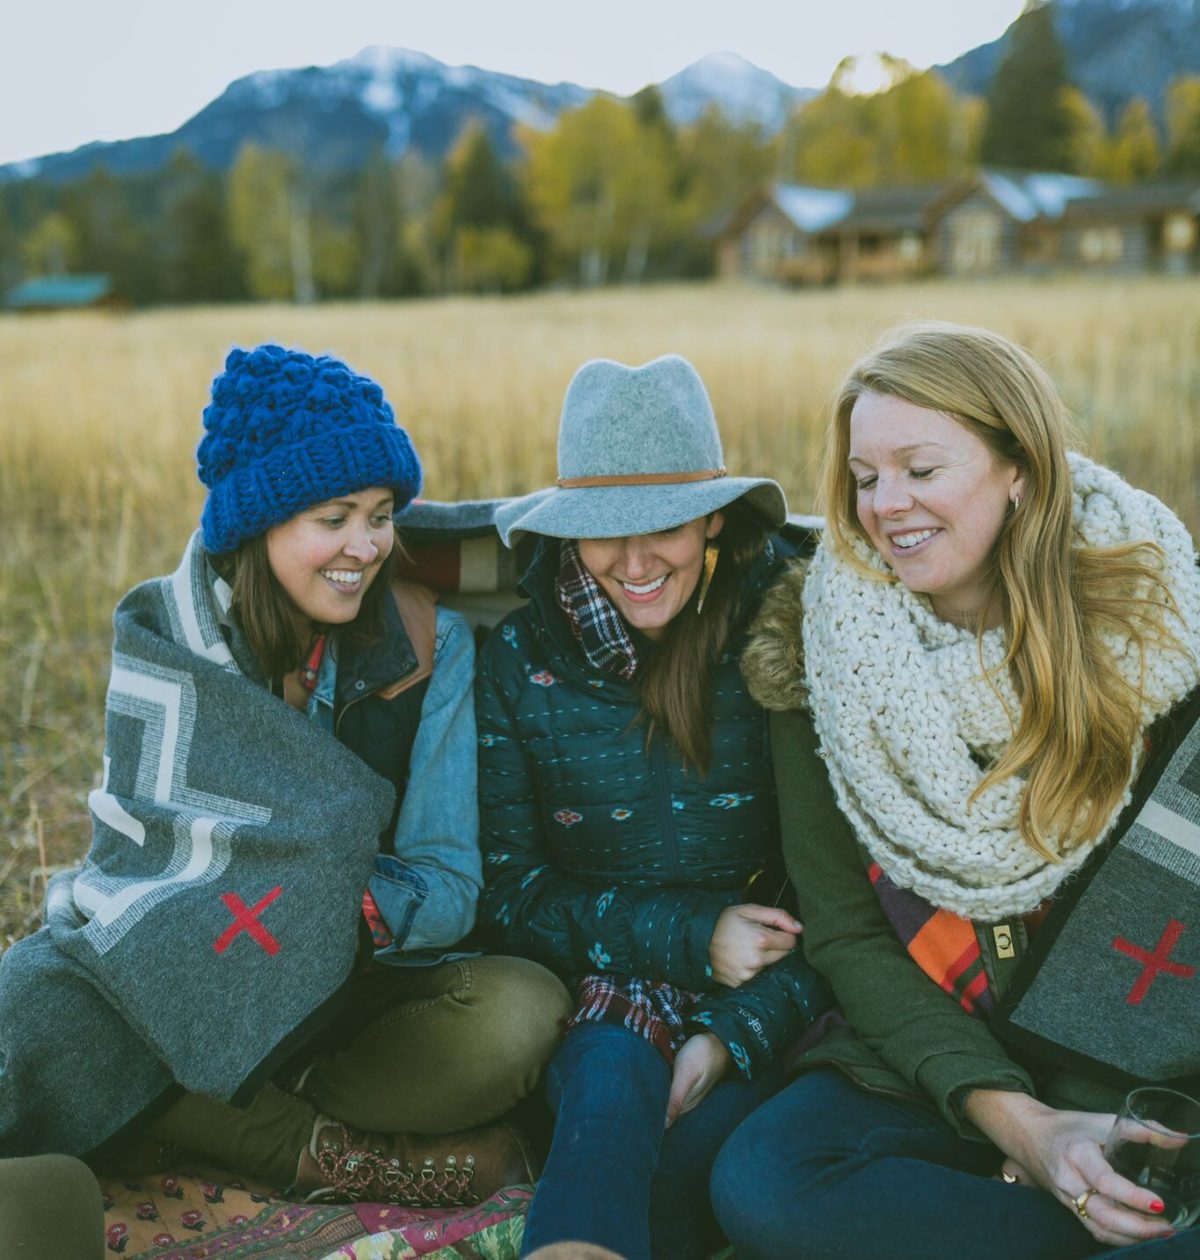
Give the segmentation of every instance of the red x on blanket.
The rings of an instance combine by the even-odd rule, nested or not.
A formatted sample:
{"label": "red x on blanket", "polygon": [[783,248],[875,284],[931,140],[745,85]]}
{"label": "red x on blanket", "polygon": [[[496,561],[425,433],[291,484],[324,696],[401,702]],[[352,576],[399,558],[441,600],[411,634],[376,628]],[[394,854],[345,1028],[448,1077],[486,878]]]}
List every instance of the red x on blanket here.
{"label": "red x on blanket", "polygon": [[1143,970],[1127,996],[1126,1003],[1130,1005],[1139,1005],[1160,972],[1185,979],[1193,978],[1197,972],[1195,967],[1169,961],[1169,957],[1185,928],[1184,922],[1171,918],[1152,953],[1119,936],[1113,939],[1113,948],[1143,963]]}
{"label": "red x on blanket", "polygon": [[218,954],[223,953],[242,931],[247,932],[270,957],[276,955],[281,948],[279,942],[257,921],[259,916],[282,892],[281,886],[277,886],[249,909],[237,894],[231,892],[222,894],[220,899],[234,916],[234,921],[214,943],[214,949]]}

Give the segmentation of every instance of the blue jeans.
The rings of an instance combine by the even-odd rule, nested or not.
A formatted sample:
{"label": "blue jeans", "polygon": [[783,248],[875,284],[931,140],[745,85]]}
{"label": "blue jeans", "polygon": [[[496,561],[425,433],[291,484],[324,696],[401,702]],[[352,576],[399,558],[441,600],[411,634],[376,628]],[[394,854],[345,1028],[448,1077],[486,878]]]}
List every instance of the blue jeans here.
{"label": "blue jeans", "polygon": [[1184,1231],[1173,1238],[1111,1250],[1097,1243],[1068,1209],[1042,1190],[992,1179],[1002,1157],[992,1144],[961,1139],[936,1114],[917,1105],[862,1092],[835,1069],[802,1075],[742,1124],[721,1150],[712,1175],[712,1207],[740,1260],[920,1260],[936,1255],[965,1260],[1065,1260],[1104,1254],[1127,1260],[1200,1260],[1200,1230]]}
{"label": "blue jeans", "polygon": [[611,1249],[626,1260],[693,1260],[708,1255],[716,1232],[708,1202],[708,1180],[714,1158],[726,1138],[781,1082],[774,1072],[752,1082],[729,1076],[663,1134],[672,1072],[658,1051],[642,1037],[616,1025],[586,1024],[570,1031],[547,1067],[547,1097],[557,1116],[551,1148],[526,1224],[522,1255],[553,1242],[582,1241]]}

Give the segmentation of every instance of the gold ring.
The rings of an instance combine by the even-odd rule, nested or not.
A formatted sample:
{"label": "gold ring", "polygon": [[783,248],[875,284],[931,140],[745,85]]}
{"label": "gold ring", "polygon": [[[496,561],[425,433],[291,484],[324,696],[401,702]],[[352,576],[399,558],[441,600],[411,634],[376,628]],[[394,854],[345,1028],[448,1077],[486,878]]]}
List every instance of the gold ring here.
{"label": "gold ring", "polygon": [[1075,1209],[1080,1219],[1084,1220],[1088,1219],[1087,1204],[1090,1199],[1097,1191],[1092,1188],[1087,1188],[1073,1199]]}
{"label": "gold ring", "polygon": [[1004,1183],[1010,1185],[1018,1183],[1018,1178],[1015,1174],[1005,1171],[1001,1171],[1001,1178]]}

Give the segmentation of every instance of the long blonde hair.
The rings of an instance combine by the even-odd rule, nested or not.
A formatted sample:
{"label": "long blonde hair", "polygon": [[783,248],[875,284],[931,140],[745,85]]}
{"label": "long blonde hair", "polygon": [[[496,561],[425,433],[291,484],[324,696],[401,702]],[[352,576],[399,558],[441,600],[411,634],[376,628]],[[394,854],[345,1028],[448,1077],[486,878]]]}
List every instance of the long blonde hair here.
{"label": "long blonde hair", "polygon": [[1073,530],[1071,478],[1065,454],[1074,432],[1058,391],[1043,368],[1025,350],[993,332],[949,324],[911,324],[886,339],[852,367],[839,392],[824,449],[821,496],[829,546],[842,560],[863,568],[850,543],[854,537],[870,541],[856,514],[856,484],[848,466],[850,414],[863,393],[891,396],[953,417],[985,443],[997,460],[1023,470],[1026,482],[1019,506],[1007,514],[995,546],[990,573],[991,588],[978,631],[980,642],[988,621],[1002,620],[1007,642],[1005,661],[1021,704],[1011,741],[970,798],[1014,774],[1025,778],[1018,825],[1026,844],[1049,860],[1098,836],[1124,796],[1143,723],[1141,690],[1126,683],[1103,637],[1114,630],[1144,652],[1150,641],[1177,646],[1166,620],[1176,607],[1162,575],[1163,550],[1153,541],[1133,541],[1109,548],[1084,545]]}

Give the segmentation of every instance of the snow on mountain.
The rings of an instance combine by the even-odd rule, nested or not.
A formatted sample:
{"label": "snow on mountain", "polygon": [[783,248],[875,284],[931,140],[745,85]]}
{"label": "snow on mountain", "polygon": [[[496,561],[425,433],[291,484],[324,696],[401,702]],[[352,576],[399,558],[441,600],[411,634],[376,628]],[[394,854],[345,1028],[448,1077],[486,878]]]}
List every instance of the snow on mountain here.
{"label": "snow on mountain", "polygon": [[[159,169],[177,148],[185,148],[211,169],[228,170],[245,142],[291,154],[316,172],[356,170],[381,148],[393,160],[412,150],[433,161],[441,161],[470,122],[484,126],[499,152],[510,157],[518,151],[517,127],[548,130],[566,109],[578,107],[595,95],[595,90],[564,82],[548,84],[470,66],[449,66],[420,51],[374,46],[330,66],[264,70],[242,77],[172,134],[88,146],[36,160],[38,175],[64,181],[79,178],[101,163],[120,175]],[[737,122],[757,122],[770,134],[778,130],[796,104],[815,93],[792,87],[733,53],[706,57],[663,83],[664,105],[674,122],[688,125],[714,104]],[[0,166],[0,180],[24,178],[32,167]]]}
{"label": "snow on mountain", "polygon": [[[1109,126],[1113,125],[1129,101],[1139,96],[1147,101],[1161,121],[1167,89],[1176,76],[1200,74],[1200,0],[1051,0],[1055,28],[1067,57],[1069,77],[1101,112]],[[958,90],[984,96],[1008,45],[1008,31],[998,39],[972,49],[939,69],[947,80]]]}
{"label": "snow on mountain", "polygon": [[[1112,10],[1134,10],[1144,8],[1152,8],[1162,11],[1173,11],[1184,16],[1200,13],[1200,0],[1106,0],[1107,7]],[[1094,4],[1096,0],[1054,0],[1060,10],[1079,8],[1086,8]]]}
{"label": "snow on mountain", "polygon": [[734,52],[721,52],[704,57],[664,81],[660,88],[668,115],[677,126],[695,122],[710,105],[717,105],[728,118],[739,123],[756,122],[769,134],[778,131],[796,106],[816,93],[814,89],[799,89],[789,85]]}

